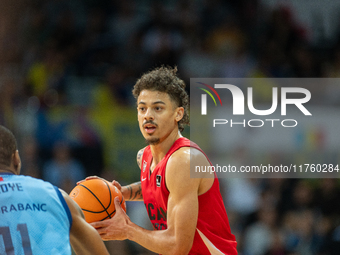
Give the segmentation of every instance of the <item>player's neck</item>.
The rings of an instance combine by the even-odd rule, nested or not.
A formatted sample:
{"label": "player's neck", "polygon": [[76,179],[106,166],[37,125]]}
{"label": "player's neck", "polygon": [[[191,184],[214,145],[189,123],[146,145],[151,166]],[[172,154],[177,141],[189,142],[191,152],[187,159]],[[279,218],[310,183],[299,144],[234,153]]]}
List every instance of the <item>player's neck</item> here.
{"label": "player's neck", "polygon": [[150,145],[151,151],[153,158],[153,160],[152,165],[155,166],[160,162],[169,150],[174,143],[178,138],[182,137],[181,133],[177,130],[174,132],[173,132],[161,142],[155,145]]}
{"label": "player's neck", "polygon": [[3,173],[10,173],[17,174],[16,171],[7,166],[5,166],[1,164],[0,165],[0,174]]}

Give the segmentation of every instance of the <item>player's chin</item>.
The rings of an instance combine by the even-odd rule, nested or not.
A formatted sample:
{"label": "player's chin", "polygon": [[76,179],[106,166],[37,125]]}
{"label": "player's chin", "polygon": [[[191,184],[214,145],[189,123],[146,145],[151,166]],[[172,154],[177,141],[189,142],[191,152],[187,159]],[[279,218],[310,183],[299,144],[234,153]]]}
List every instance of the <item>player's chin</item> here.
{"label": "player's chin", "polygon": [[155,137],[148,137],[150,138],[145,138],[146,143],[149,145],[155,145],[159,144],[160,140],[159,138]]}

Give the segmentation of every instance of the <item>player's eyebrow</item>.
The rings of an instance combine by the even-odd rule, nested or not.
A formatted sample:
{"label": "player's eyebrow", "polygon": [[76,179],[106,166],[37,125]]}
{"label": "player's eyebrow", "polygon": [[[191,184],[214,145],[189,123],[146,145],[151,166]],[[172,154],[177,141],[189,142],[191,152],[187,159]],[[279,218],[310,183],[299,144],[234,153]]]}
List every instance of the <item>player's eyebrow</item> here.
{"label": "player's eyebrow", "polygon": [[157,101],[152,103],[153,105],[158,104],[164,104],[165,106],[165,102],[161,101]]}
{"label": "player's eyebrow", "polygon": [[[159,104],[164,104],[165,106],[165,102],[164,102],[160,100],[161,101],[156,101],[152,103],[152,105]],[[137,104],[140,105],[141,104],[146,105],[146,103],[142,101],[141,101]]]}

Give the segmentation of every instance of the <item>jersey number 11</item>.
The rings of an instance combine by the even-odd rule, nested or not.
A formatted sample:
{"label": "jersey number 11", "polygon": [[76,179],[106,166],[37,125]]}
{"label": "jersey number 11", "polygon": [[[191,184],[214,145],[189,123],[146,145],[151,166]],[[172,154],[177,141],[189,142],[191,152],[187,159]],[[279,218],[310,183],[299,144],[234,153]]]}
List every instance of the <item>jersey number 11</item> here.
{"label": "jersey number 11", "polygon": [[[22,242],[22,246],[24,251],[24,255],[32,255],[31,244],[29,238],[27,226],[26,224],[18,224],[17,227],[17,231],[19,231],[21,236]],[[0,227],[0,235],[2,235],[5,247],[5,251],[7,255],[14,255],[14,248],[11,236],[9,227],[7,226],[5,227]]]}

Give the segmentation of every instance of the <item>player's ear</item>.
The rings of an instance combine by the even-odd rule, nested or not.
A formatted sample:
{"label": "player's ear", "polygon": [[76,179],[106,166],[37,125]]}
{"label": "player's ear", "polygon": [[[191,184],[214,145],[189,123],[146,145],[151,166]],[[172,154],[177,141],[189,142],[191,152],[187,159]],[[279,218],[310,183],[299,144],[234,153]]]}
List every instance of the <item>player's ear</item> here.
{"label": "player's ear", "polygon": [[20,175],[21,167],[21,161],[20,157],[19,152],[17,149],[13,154],[12,156],[13,160],[13,165],[18,175],[19,173]]}
{"label": "player's ear", "polygon": [[178,123],[183,117],[184,115],[184,108],[182,107],[177,107],[176,110],[176,116],[175,118]]}

